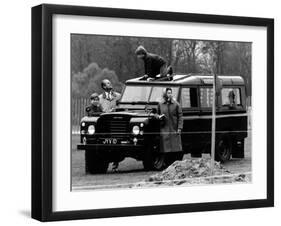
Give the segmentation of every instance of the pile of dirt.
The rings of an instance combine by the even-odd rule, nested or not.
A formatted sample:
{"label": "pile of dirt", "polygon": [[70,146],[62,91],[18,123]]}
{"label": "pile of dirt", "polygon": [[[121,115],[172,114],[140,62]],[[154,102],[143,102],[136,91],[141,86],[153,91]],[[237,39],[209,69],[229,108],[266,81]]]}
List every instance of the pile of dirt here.
{"label": "pile of dirt", "polygon": [[161,172],[151,176],[143,182],[138,184],[137,186],[145,186],[147,185],[152,186],[163,185],[161,184],[168,185],[198,184],[224,183],[231,183],[248,182],[249,178],[244,174],[233,174],[222,166],[219,162],[215,162],[214,165],[213,175],[211,175],[211,163],[210,159],[204,158],[191,158],[181,161],[176,161],[165,170]]}

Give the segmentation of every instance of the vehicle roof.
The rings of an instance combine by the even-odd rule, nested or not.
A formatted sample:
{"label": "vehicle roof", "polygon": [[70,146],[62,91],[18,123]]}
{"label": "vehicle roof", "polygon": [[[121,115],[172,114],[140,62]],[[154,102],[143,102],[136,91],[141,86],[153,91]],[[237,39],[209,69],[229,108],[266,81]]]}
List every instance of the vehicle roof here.
{"label": "vehicle roof", "polygon": [[[197,73],[199,74],[175,74],[172,81],[160,81],[156,80],[152,81],[148,81],[140,80],[141,77],[136,78],[132,79],[126,81],[126,84],[135,84],[135,85],[139,84],[145,85],[143,84],[149,85],[147,84],[154,85],[168,85],[166,84],[173,85],[212,85],[213,81],[213,76],[209,74],[206,75]],[[231,75],[231,76],[222,75],[218,75],[218,79],[221,81],[222,85],[244,85],[244,79],[240,76],[235,76]]]}

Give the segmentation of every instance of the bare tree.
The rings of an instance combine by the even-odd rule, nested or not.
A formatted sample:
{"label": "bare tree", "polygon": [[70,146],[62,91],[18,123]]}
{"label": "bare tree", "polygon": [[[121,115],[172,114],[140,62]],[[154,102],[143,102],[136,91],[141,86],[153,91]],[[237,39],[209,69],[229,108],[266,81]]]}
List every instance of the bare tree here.
{"label": "bare tree", "polygon": [[[210,66],[210,55],[202,53],[207,49],[211,51],[216,62],[214,69],[215,73],[229,75],[239,75],[243,76],[247,85],[247,94],[251,96],[251,43],[211,41],[187,40],[156,38],[137,37],[115,36],[91,35],[78,35],[76,34],[71,36],[71,72],[72,78],[80,84],[79,87],[82,87],[77,76],[83,78],[84,71],[91,63],[96,63],[100,69],[107,68],[115,73],[120,82],[124,83],[128,79],[143,75],[144,71],[143,62],[136,58],[135,51],[139,45],[143,45],[148,51],[162,56],[166,60],[168,65],[172,65],[175,73],[211,73]],[[74,87],[79,86],[76,83]],[[83,92],[81,89],[81,96]]]}

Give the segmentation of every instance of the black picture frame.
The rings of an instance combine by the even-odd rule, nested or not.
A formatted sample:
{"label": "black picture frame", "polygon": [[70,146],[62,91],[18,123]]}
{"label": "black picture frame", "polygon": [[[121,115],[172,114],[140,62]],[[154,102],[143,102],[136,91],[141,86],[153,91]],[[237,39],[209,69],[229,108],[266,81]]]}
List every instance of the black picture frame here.
{"label": "black picture frame", "polygon": [[[43,4],[32,8],[32,218],[42,221],[50,221],[95,218],[116,217],[142,215],[205,211],[266,207],[270,207],[274,206],[274,19],[230,16],[209,15],[169,12],[136,10],[127,9],[105,8],[76,6],[56,5]],[[54,14],[108,17],[115,18],[148,19],[154,20],[175,21],[218,24],[229,25],[236,25],[259,26],[267,28],[267,198],[254,200],[217,202],[189,204],[176,204],[156,206],[152,206],[87,210],[79,210],[56,212],[52,210],[52,143],[52,97],[53,99],[52,88],[52,19]]]}

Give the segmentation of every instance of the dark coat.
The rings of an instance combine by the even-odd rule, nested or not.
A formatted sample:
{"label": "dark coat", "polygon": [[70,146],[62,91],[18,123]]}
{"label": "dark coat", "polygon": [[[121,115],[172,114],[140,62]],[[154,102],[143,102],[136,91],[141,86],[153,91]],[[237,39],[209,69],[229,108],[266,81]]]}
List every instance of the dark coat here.
{"label": "dark coat", "polygon": [[164,101],[158,104],[158,111],[159,115],[165,114],[163,115],[165,115],[163,124],[162,125],[160,130],[161,134],[160,143],[160,151],[163,152],[177,152],[182,151],[181,134],[177,133],[178,129],[182,130],[183,126],[182,111],[181,107],[177,101],[173,100],[170,102]]}
{"label": "dark coat", "polygon": [[155,79],[156,75],[159,75],[161,71],[161,67],[162,67],[166,64],[165,60],[161,57],[155,54],[149,53],[147,53],[147,54],[143,60],[144,62],[144,73],[150,77]]}
{"label": "dark coat", "polygon": [[163,72],[166,64],[166,61],[161,57],[155,54],[149,53],[143,46],[139,46],[136,50],[135,53],[138,55],[144,55],[143,62],[144,60],[144,64],[145,74],[147,75],[151,78],[155,78],[157,75],[161,73],[161,68]]}
{"label": "dark coat", "polygon": [[145,75],[146,73],[149,77],[154,78],[161,72],[161,68],[166,64],[165,60],[161,57],[155,54],[149,53],[147,53],[143,59],[144,61]]}
{"label": "dark coat", "polygon": [[102,113],[102,109],[100,105],[92,105],[92,104],[86,107],[86,112],[88,116],[94,116],[98,114],[98,113]]}

